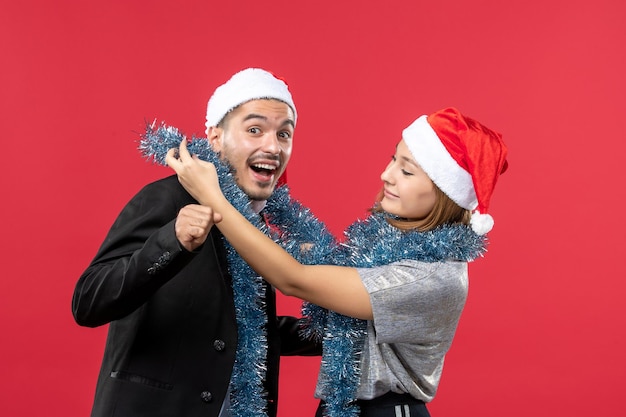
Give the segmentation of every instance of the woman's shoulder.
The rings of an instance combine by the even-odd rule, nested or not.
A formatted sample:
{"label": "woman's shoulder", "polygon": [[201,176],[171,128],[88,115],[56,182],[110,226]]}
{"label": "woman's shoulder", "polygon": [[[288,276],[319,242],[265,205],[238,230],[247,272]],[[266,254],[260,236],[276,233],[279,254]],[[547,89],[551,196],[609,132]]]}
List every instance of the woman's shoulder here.
{"label": "woman's shoulder", "polygon": [[428,262],[411,259],[403,259],[381,266],[370,268],[358,268],[365,271],[370,270],[379,271],[376,273],[381,273],[384,271],[401,271],[405,273],[416,277],[421,278],[434,274],[462,272],[467,271],[467,262],[454,260],[434,262]]}
{"label": "woman's shoulder", "polygon": [[424,274],[446,273],[461,272],[466,271],[468,263],[464,261],[453,260],[434,262],[428,262],[411,259],[405,259],[389,264],[390,267],[405,269],[410,271],[412,270],[421,277]]}
{"label": "woman's shoulder", "polygon": [[436,287],[443,286],[447,287],[452,286],[457,286],[465,287],[467,279],[467,263],[460,261],[426,262],[409,259],[405,259],[382,266],[371,268],[359,268],[358,271],[362,279],[364,284],[370,292],[413,285]]}

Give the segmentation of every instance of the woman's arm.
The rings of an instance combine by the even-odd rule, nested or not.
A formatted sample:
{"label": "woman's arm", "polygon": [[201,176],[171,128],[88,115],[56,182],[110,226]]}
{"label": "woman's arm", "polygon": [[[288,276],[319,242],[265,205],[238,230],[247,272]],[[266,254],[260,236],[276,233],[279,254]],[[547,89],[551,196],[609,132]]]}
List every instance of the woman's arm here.
{"label": "woman's arm", "polygon": [[175,148],[170,150],[165,161],[178,175],[179,180],[188,192],[202,204],[212,208],[212,220],[240,255],[256,272],[286,295],[294,296],[348,316],[364,319],[372,319],[372,311],[369,296],[356,270],[352,268],[328,265],[302,265],[245,219],[228,201],[221,192],[215,166],[189,154],[184,140],[179,147],[177,160]]}

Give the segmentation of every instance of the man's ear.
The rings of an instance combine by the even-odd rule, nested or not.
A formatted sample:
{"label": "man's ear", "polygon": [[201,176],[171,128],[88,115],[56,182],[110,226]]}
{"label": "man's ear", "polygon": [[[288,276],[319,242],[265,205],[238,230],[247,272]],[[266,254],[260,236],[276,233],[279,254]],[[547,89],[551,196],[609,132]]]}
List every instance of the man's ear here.
{"label": "man's ear", "polygon": [[224,131],[222,127],[212,126],[208,128],[207,139],[213,151],[217,152],[221,152],[222,148],[222,140]]}

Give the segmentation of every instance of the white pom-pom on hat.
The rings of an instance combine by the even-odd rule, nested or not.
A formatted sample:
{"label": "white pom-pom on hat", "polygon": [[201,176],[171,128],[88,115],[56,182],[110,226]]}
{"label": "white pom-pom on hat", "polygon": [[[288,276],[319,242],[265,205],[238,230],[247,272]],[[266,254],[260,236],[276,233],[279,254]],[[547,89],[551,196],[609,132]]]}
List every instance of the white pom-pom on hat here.
{"label": "white pom-pom on hat", "polygon": [[479,235],[483,235],[487,233],[492,230],[494,223],[492,216],[488,214],[482,214],[478,211],[474,211],[471,216],[470,223],[472,230]]}
{"label": "white pom-pom on hat", "polygon": [[247,68],[235,74],[225,83],[217,88],[209,100],[207,106],[206,123],[207,133],[210,126],[216,126],[224,117],[228,113],[238,106],[251,100],[260,99],[275,99],[284,102],[292,108],[294,115],[294,125],[297,119],[297,114],[295,105],[290,92],[286,83],[269,72],[259,68]]}
{"label": "white pom-pom on hat", "polygon": [[402,137],[415,159],[430,178],[443,192],[460,206],[472,212],[470,225],[477,234],[483,235],[490,231],[494,224],[494,220],[487,212],[491,196],[498,178],[509,167],[506,160],[507,150],[500,134],[472,119],[463,115],[456,108],[446,108],[427,116],[421,116],[403,131]]}

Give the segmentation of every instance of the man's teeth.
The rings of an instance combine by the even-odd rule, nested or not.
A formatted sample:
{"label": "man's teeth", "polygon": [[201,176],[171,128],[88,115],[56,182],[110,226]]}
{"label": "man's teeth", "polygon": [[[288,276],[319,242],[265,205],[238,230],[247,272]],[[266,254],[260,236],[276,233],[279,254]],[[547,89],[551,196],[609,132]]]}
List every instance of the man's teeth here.
{"label": "man's teeth", "polygon": [[257,169],[262,169],[270,171],[272,171],[276,169],[276,167],[272,165],[262,164],[254,164],[253,167]]}

